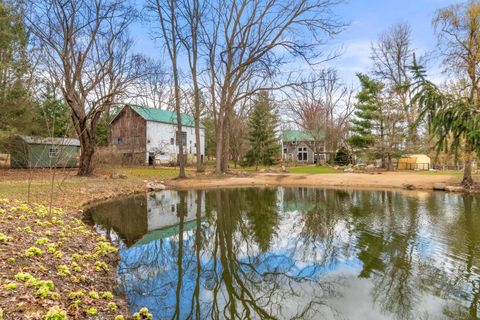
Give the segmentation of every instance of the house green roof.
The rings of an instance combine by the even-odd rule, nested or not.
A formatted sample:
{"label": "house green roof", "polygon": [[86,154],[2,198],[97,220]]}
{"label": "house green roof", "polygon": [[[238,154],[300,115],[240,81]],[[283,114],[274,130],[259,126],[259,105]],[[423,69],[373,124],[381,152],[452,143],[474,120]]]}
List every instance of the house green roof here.
{"label": "house green roof", "polygon": [[[288,131],[283,131],[282,136],[282,140],[285,141],[315,141],[314,135],[309,132],[296,130],[286,130]],[[324,138],[324,135],[322,135],[322,138]]]}
{"label": "house green roof", "polygon": [[[144,119],[147,121],[151,121],[172,124],[177,125],[177,117],[176,112],[161,109],[146,107],[147,106],[132,105],[128,104],[132,109]],[[181,114],[181,120],[182,126],[193,127],[195,126],[195,121],[193,116],[186,114]],[[199,128],[205,128],[201,123]]]}

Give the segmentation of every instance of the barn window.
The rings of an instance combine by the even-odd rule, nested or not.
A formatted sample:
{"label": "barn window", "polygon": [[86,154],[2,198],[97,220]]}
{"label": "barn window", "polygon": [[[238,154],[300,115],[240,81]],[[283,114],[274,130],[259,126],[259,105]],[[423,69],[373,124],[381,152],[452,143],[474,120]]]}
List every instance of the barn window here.
{"label": "barn window", "polygon": [[122,137],[118,137],[117,140],[117,144],[119,145],[123,143]]}
{"label": "barn window", "polygon": [[58,154],[58,148],[52,147],[53,148],[49,148],[48,154],[50,158],[55,158]]}
{"label": "barn window", "polygon": [[178,147],[179,143],[180,137],[182,140],[182,145],[185,146],[187,145],[187,133],[183,131],[180,133],[182,134],[181,137],[180,136],[178,130],[176,133],[177,142],[176,140],[176,144]]}

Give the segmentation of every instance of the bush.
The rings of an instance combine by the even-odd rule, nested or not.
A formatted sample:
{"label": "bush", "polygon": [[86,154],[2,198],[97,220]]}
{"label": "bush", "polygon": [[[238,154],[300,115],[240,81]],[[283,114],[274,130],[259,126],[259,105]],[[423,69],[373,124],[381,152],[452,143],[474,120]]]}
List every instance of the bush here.
{"label": "bush", "polygon": [[344,147],[343,147],[339,149],[335,155],[335,164],[343,166],[348,165],[350,162],[350,157],[346,148]]}
{"label": "bush", "polygon": [[45,320],[66,320],[67,318],[67,312],[61,309],[57,306],[53,306],[48,312],[44,319]]}

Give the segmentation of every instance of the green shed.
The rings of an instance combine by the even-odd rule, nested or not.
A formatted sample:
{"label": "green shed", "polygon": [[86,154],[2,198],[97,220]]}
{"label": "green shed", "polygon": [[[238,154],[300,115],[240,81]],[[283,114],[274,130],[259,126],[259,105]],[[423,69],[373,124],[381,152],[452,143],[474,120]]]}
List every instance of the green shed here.
{"label": "green shed", "polygon": [[48,167],[67,168],[78,167],[80,151],[80,143],[78,139],[70,138],[56,138],[27,136],[14,136],[9,139],[5,147],[11,155],[11,168],[50,168]]}

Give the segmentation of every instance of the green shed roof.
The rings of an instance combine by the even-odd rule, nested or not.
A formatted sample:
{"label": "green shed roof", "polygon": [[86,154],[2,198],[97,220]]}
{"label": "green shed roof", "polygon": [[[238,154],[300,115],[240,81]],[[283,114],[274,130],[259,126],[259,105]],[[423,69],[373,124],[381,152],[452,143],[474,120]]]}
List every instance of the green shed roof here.
{"label": "green shed roof", "polygon": [[[171,124],[177,124],[177,117],[176,112],[160,109],[143,106],[135,105],[129,105],[134,111],[147,121],[152,121]],[[195,121],[193,116],[186,114],[181,114],[182,126],[195,127]],[[205,128],[201,123],[199,128]]]}
{"label": "green shed roof", "polygon": [[286,130],[288,131],[283,131],[282,136],[282,140],[285,141],[315,141],[314,137],[310,132],[295,130]]}

